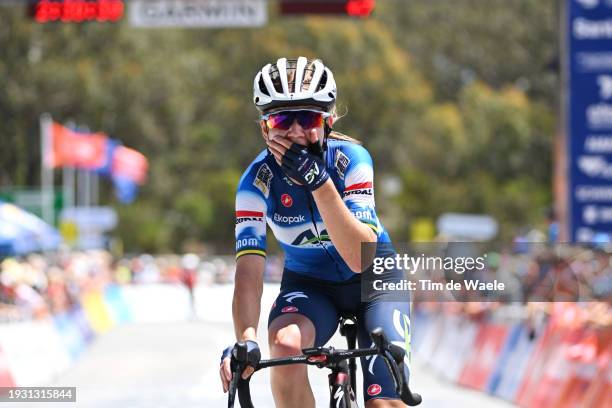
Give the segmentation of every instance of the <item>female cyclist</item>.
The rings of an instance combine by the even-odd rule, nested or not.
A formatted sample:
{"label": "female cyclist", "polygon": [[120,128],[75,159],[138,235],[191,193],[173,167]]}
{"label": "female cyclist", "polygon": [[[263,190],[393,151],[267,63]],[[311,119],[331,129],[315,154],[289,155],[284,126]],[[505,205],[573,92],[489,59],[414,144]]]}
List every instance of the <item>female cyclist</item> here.
{"label": "female cyclist", "polygon": [[[260,121],[261,133],[267,146],[245,171],[239,183],[236,200],[236,241],[237,261],[233,302],[233,316],[236,338],[247,343],[255,365],[259,355],[256,333],[260,312],[266,245],[266,223],[270,228],[286,254],[280,293],[270,311],[268,323],[268,340],[272,359],[300,354],[303,348],[324,345],[336,331],[340,314],[351,313],[357,316],[359,326],[358,347],[371,347],[370,332],[380,326],[391,341],[409,349],[409,299],[397,302],[381,293],[362,301],[361,288],[362,272],[361,243],[372,243],[377,247],[376,257],[391,250],[389,236],[375,214],[373,187],[373,166],[369,153],[356,140],[331,130],[337,117],[335,107],[337,93],[333,73],[320,61],[300,57],[294,60],[283,58],[260,69],[254,80],[254,103],[262,115]],[[280,408],[315,407],[315,402],[304,365],[272,367],[271,384],[276,406]],[[364,377],[363,393],[366,407],[405,407],[395,393],[393,381],[381,357],[361,360]],[[231,379],[229,348],[223,353],[220,371],[224,392]],[[247,379],[254,369],[247,368],[242,377]],[[371,264],[371,259],[363,259],[363,265]]]}

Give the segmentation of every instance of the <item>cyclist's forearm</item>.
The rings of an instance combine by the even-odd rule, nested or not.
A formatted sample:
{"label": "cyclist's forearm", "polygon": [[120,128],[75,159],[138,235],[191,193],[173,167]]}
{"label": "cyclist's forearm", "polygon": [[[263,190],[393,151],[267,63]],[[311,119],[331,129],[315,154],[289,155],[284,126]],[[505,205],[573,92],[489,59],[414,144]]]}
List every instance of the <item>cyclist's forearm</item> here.
{"label": "cyclist's forearm", "polygon": [[257,328],[260,314],[261,302],[261,298],[263,290],[263,276],[264,258],[254,255],[247,255],[244,257],[253,257],[249,262],[239,258],[237,266],[235,280],[234,293],[232,305],[232,311],[236,338],[238,341],[251,340],[257,341]]}
{"label": "cyclist's forearm", "polygon": [[313,196],[320,212],[331,240],[343,259],[354,272],[361,272],[361,242],[376,242],[377,237],[373,230],[353,216],[340,197],[331,180],[329,180],[322,186],[313,192]]}

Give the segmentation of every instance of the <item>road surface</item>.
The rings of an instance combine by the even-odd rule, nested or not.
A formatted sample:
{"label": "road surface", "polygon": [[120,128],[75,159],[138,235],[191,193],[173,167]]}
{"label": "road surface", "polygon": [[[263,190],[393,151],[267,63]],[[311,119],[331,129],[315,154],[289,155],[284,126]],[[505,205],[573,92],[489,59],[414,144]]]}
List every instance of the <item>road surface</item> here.
{"label": "road surface", "polygon": [[[48,385],[77,387],[77,403],[54,403],[53,407],[130,408],[156,408],[227,407],[226,395],[222,393],[218,373],[219,354],[234,336],[230,317],[231,287],[218,288],[201,288],[198,293],[198,317],[191,320],[160,323],[137,323],[114,328],[111,332],[99,337],[70,369]],[[508,403],[481,393],[455,386],[436,376],[424,363],[415,358],[413,364],[412,389],[422,394],[424,399],[423,407],[510,407]],[[269,379],[267,369],[254,375],[251,387],[255,405],[259,408],[274,407],[269,388]],[[311,382],[317,398],[317,407],[327,407],[328,397],[326,371],[310,367]],[[267,286],[263,303],[265,312],[271,303],[277,290],[276,286]],[[21,408],[33,407],[48,408],[46,403],[20,403]],[[259,328],[260,338],[266,339],[264,320]],[[341,338],[337,337],[331,341],[341,347],[345,346]],[[263,355],[268,356],[267,346],[261,342]]]}

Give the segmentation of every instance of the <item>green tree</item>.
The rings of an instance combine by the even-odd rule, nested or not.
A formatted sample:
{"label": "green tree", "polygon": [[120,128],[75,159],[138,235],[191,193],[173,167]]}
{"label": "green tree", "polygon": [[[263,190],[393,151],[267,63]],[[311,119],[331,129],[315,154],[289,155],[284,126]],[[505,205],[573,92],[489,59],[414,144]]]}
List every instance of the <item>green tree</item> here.
{"label": "green tree", "polygon": [[554,62],[557,54],[556,11],[553,0],[522,0],[513,2],[464,0],[416,1],[387,0],[378,2],[375,15],[365,20],[346,18],[287,18],[276,15],[271,1],[270,23],[257,29],[143,29],[130,27],[126,21],[115,24],[38,24],[25,18],[22,7],[0,7],[0,137],[6,149],[0,149],[0,184],[38,186],[40,170],[38,117],[48,111],[59,123],[71,121],[105,133],[146,154],[151,165],[148,180],[135,203],[125,207],[115,202],[110,185],[104,185],[102,201],[119,209],[121,235],[128,251],[180,251],[187,241],[204,241],[220,252],[232,252],[235,187],[242,172],[264,146],[257,123],[258,114],[251,101],[252,78],[261,66],[282,56],[320,57],[332,68],[339,86],[339,110],[343,116],[336,129],[362,140],[374,158],[378,179],[399,174],[404,190],[393,200],[378,188],[377,210],[395,235],[404,238],[412,217],[433,216],[449,211],[493,213],[503,224],[504,231],[511,231],[514,226],[537,222],[541,207],[550,204],[551,140],[555,125],[557,71]]}

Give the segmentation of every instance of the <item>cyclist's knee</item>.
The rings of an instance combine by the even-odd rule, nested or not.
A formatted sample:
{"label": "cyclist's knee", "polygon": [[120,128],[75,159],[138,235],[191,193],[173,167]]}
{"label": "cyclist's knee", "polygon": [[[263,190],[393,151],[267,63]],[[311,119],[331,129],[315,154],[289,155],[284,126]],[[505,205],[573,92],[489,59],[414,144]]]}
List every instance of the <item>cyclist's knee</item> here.
{"label": "cyclist's knee", "polygon": [[269,330],[269,344],[271,353],[273,357],[280,357],[301,354],[301,348],[310,347],[314,344],[315,334],[315,329],[311,321],[303,315],[286,315],[280,316],[271,323]]}

